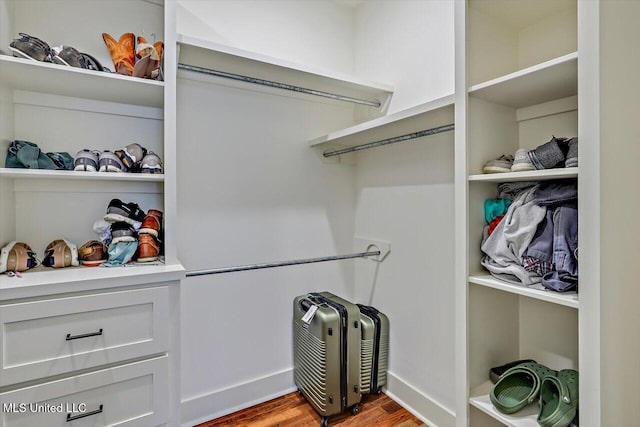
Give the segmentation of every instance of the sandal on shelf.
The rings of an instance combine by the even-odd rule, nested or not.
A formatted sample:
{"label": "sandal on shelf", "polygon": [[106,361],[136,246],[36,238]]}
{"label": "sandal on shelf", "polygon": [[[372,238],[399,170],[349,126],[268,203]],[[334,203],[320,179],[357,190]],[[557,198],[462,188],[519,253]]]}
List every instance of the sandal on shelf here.
{"label": "sandal on shelf", "polygon": [[557,375],[550,375],[543,378],[540,390],[540,410],[537,422],[543,427],[565,427],[570,426],[576,415],[578,406],[578,401],[579,379],[577,371],[569,369],[558,371]]}
{"label": "sandal on shelf", "polygon": [[52,62],[53,54],[52,50],[48,44],[42,40],[24,33],[19,33],[20,39],[15,39],[10,43],[9,48],[15,57],[46,62]]}
{"label": "sandal on shelf", "polygon": [[555,372],[543,365],[529,362],[518,365],[506,371],[500,378],[493,388],[490,394],[490,399],[497,410],[505,414],[512,414],[522,409],[536,400],[539,395],[542,379],[547,376],[555,376]]}
{"label": "sandal on shelf", "polygon": [[116,73],[131,76],[133,75],[135,59],[135,38],[133,33],[124,33],[117,42],[110,34],[102,33],[103,39],[109,51],[114,64]]}

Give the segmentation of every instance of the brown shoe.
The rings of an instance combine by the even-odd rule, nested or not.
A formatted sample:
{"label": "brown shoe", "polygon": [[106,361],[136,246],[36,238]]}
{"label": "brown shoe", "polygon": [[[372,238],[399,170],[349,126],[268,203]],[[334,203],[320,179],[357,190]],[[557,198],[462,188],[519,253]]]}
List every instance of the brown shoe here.
{"label": "brown shoe", "polygon": [[116,72],[120,74],[131,76],[133,75],[135,60],[135,37],[133,33],[124,33],[117,42],[110,34],[102,33],[103,39],[110,53]]}
{"label": "brown shoe", "polygon": [[140,234],[150,234],[158,238],[162,225],[162,220],[163,214],[161,210],[150,209],[142,222],[141,226],[138,232]]}
{"label": "brown shoe", "polygon": [[101,242],[97,240],[90,240],[82,245],[79,249],[78,252],[80,263],[86,266],[97,266],[107,261],[108,255],[108,250],[106,246]]}
{"label": "brown shoe", "polygon": [[157,261],[160,250],[160,246],[157,241],[155,237],[150,234],[139,234],[138,239],[138,255],[137,262],[141,263],[148,262]]}

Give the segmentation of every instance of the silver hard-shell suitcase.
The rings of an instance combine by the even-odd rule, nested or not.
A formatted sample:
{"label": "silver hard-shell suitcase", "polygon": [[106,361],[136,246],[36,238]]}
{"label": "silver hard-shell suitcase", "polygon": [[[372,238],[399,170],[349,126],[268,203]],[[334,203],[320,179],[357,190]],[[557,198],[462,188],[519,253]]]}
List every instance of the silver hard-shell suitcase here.
{"label": "silver hard-shell suitcase", "polygon": [[361,315],[361,332],[362,336],[361,347],[361,394],[376,393],[380,393],[383,387],[387,382],[388,357],[389,343],[389,321],[387,316],[371,306],[367,306],[358,304]]}
{"label": "silver hard-shell suitcase", "polygon": [[[357,306],[328,292],[307,294],[294,298],[293,310],[294,381],[299,390],[322,417],[322,426],[328,426],[328,416],[341,413],[349,409],[355,415],[358,411],[358,405],[361,399],[360,384],[360,344],[361,340],[360,313]],[[310,310],[316,310],[306,321],[302,319]]]}

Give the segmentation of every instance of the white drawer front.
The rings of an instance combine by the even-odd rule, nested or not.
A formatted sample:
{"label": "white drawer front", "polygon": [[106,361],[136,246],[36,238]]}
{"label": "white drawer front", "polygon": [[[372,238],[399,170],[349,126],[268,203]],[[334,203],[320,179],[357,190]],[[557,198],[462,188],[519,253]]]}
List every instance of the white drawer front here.
{"label": "white drawer front", "polygon": [[168,343],[168,289],[164,287],[152,288],[64,298],[0,306],[0,347],[2,358],[0,377],[0,386],[59,374],[167,351]]}
{"label": "white drawer front", "polygon": [[134,363],[20,389],[0,394],[1,412],[0,427],[32,427],[36,426],[57,427],[112,426],[156,426],[167,422],[168,416],[168,357],[164,356],[159,358]]}

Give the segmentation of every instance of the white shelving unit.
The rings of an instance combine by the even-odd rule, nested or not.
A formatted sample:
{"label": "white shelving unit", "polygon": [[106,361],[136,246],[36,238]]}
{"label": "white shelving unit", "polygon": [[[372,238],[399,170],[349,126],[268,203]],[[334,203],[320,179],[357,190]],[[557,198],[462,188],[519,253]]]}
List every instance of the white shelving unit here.
{"label": "white shelving unit", "polygon": [[468,90],[470,95],[484,100],[511,107],[516,108],[538,104],[575,95],[577,94],[577,70],[578,52],[571,53],[494,79],[489,81],[471,86]]}
{"label": "white shelving unit", "polygon": [[[393,90],[391,85],[372,82],[339,73],[298,64],[258,53],[178,34],[178,40],[180,47],[180,53],[179,64],[198,67],[236,75],[286,84],[312,90],[325,92],[381,104],[379,108],[369,107],[372,115],[380,115],[384,112]],[[222,78],[191,71],[179,70],[179,77],[184,78],[211,80]],[[270,91],[279,89],[263,86],[264,90]],[[243,81],[237,84],[248,84]],[[230,84],[226,78],[225,84]]]}
{"label": "white shelving unit", "polygon": [[162,108],[163,104],[163,94],[164,82],[130,77],[117,74],[87,70],[13,57],[0,54],[0,73],[4,83],[16,89],[103,101]]}
{"label": "white shelving unit", "polygon": [[[530,150],[547,142],[551,136],[578,136],[578,95],[577,2],[573,0],[531,3],[503,1],[491,2],[469,0],[456,6],[456,34],[463,49],[457,56],[458,78],[456,83],[456,185],[458,217],[456,223],[457,258],[456,281],[460,310],[457,314],[458,340],[457,386],[459,391],[456,422],[458,427],[503,425],[515,427],[537,426],[538,405],[533,404],[513,415],[505,415],[495,409],[488,397],[493,386],[488,377],[489,369],[517,359],[531,358],[554,369],[580,369],[578,338],[578,321],[583,305],[577,292],[559,293],[547,290],[542,285],[526,286],[513,284],[497,279],[482,267],[480,243],[485,222],[483,208],[484,200],[497,198],[497,184],[505,182],[580,180],[578,167],[491,174],[481,174],[485,161],[522,149]],[[553,322],[564,322],[555,331],[558,337],[552,342],[541,338]],[[551,28],[561,29],[552,38],[547,36]]]}
{"label": "white shelving unit", "polygon": [[531,181],[541,181],[561,179],[568,179],[577,178],[579,173],[578,168],[567,168],[563,169],[556,169],[540,170],[521,172],[496,173],[492,174],[476,174],[467,176],[470,182],[508,182]]}
{"label": "white shelving unit", "polygon": [[572,308],[579,308],[579,301],[577,292],[560,293],[547,290],[541,285],[524,286],[512,284],[505,282],[485,273],[470,275],[467,282],[474,284],[504,291],[510,293],[516,294],[539,300],[561,305]]}
{"label": "white shelving unit", "polygon": [[55,170],[44,170],[40,169],[36,170],[5,168],[0,168],[0,177],[23,179],[71,180],[84,181],[119,181],[142,182],[156,182],[163,183],[165,174],[116,173],[91,172],[77,171]]}
{"label": "white shelving unit", "polygon": [[353,147],[384,139],[391,138],[453,123],[454,117],[454,95],[449,95],[393,114],[381,117],[319,137],[309,142],[311,146],[324,152],[334,150]]}

